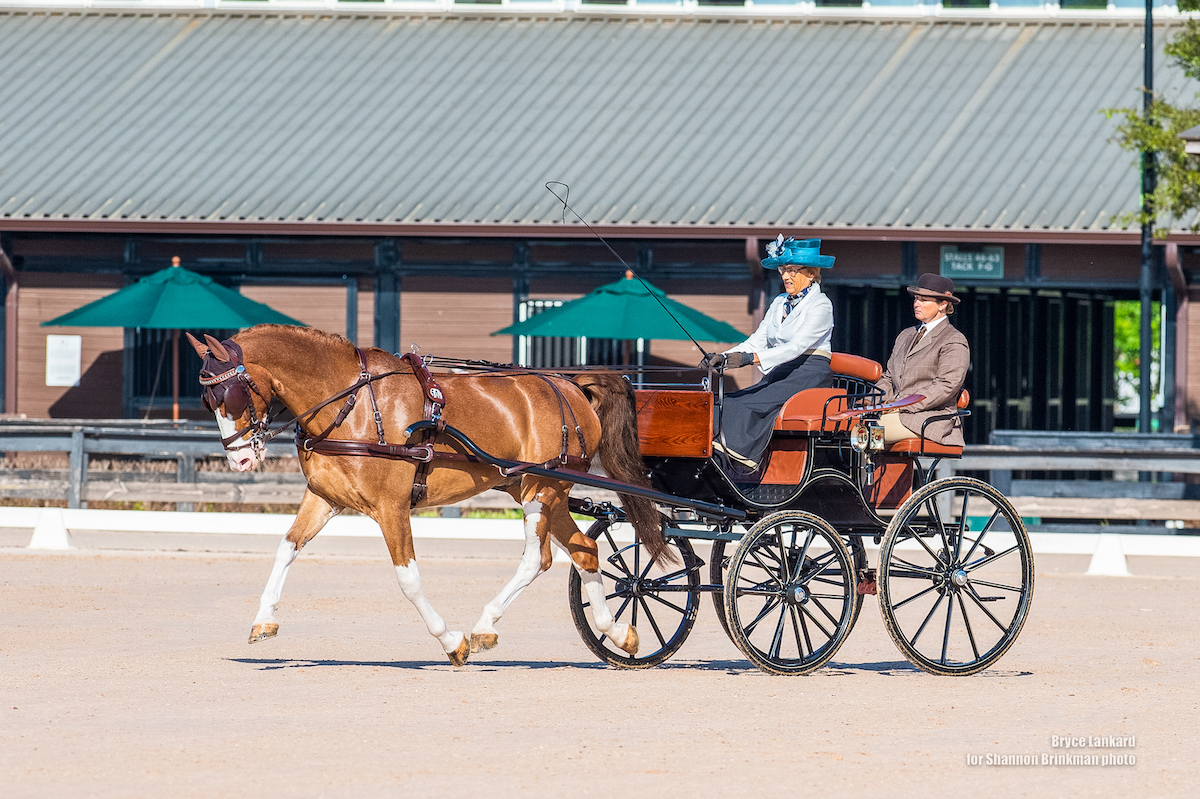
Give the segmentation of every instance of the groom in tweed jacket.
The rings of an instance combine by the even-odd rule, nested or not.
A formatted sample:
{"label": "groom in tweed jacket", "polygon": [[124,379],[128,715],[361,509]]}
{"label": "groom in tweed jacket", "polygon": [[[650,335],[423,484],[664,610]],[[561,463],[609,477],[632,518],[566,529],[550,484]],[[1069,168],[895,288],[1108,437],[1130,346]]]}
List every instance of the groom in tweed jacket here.
{"label": "groom in tweed jacket", "polygon": [[[916,287],[911,286],[907,289],[913,296],[914,315],[921,324],[904,330],[898,336],[882,377],[877,385],[885,392],[884,400],[889,401],[912,394],[922,395],[926,398],[897,412],[885,413],[881,419],[887,444],[919,436],[926,419],[954,412],[963,387],[970,362],[970,350],[965,336],[950,324],[947,318],[961,300],[952,294],[953,280],[934,274],[922,274]],[[964,442],[960,418],[932,421],[925,429],[926,438],[939,444],[961,446]]]}

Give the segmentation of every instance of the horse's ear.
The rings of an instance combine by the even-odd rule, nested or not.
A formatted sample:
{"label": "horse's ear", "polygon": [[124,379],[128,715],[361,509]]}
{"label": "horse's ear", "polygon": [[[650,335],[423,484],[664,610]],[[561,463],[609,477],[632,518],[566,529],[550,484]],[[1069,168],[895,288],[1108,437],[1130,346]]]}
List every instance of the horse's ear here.
{"label": "horse's ear", "polygon": [[208,354],[208,348],[190,333],[185,331],[185,335],[199,356],[202,360],[206,358]]}
{"label": "horse's ear", "polygon": [[210,351],[220,362],[229,362],[231,359],[228,352],[221,343],[209,334],[205,334],[204,337]]}

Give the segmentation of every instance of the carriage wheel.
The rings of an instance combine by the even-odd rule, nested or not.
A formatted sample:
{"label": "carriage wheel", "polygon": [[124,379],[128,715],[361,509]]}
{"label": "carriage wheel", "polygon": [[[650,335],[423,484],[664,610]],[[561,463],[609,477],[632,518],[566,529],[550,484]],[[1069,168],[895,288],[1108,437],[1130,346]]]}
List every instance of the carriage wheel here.
{"label": "carriage wheel", "polygon": [[751,662],[767,673],[784,675],[804,674],[815,670],[832,658],[850,631],[857,599],[851,555],[835,529],[816,515],[799,511],[783,511],[763,518],[746,532],[731,558],[725,590],[725,606],[732,640]]}
{"label": "carriage wheel", "polygon": [[669,534],[669,526],[664,529],[667,541],[679,558],[679,562],[665,567],[650,559],[640,542],[627,540],[632,537],[631,525],[603,520],[595,521],[586,534],[598,542],[601,567],[609,606],[615,619],[634,625],[640,640],[639,652],[633,656],[618,648],[591,625],[590,605],[577,570],[572,567],[569,578],[569,602],[574,623],[585,645],[604,662],[617,668],[646,668],[658,665],[673,655],[682,645],[694,625],[700,602],[700,584],[699,565],[690,542],[685,537]]}
{"label": "carriage wheel", "polygon": [[1016,639],[1027,617],[1034,587],[1034,564],[1028,536],[1017,512],[998,491],[986,483],[966,477],[951,477],[930,483],[913,494],[898,511],[881,541],[878,577],[880,607],[887,630],[905,657],[920,669],[939,675],[969,675],[983,670],[1000,658]]}
{"label": "carriage wheel", "polygon": [[[709,581],[711,585],[724,585],[728,569],[729,557],[725,555],[726,541],[722,540],[715,540],[712,544],[709,567]],[[711,596],[718,620],[726,635],[732,638],[726,616],[723,591],[714,591]]]}

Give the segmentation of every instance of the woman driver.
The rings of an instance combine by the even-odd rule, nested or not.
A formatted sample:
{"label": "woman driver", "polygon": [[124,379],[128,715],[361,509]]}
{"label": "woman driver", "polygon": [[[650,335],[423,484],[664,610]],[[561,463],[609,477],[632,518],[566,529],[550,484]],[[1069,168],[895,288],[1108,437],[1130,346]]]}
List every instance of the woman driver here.
{"label": "woman driver", "polygon": [[713,445],[744,466],[755,469],[771,438],[776,416],[789,398],[804,389],[832,386],[830,362],[833,313],[831,301],[820,291],[821,270],[832,267],[835,257],[820,254],[820,239],[783,241],[782,235],[768,246],[768,257],[760,263],[767,269],[777,268],[782,276],[786,293],[775,298],[758,329],[744,342],[721,354],[707,354],[701,365],[714,366],[723,361],[731,368],[758,364],[765,377],[755,385],[726,396],[719,423],[722,429]]}

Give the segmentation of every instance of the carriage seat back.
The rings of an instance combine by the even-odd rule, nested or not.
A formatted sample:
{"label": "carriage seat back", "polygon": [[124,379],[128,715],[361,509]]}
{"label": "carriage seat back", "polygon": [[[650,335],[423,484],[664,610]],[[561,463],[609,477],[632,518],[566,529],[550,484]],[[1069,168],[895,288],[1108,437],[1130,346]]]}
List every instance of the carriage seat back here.
{"label": "carriage seat back", "polygon": [[857,379],[872,383],[878,382],[882,375],[882,367],[880,363],[863,357],[845,353],[836,352],[831,354],[831,370],[833,374]]}
{"label": "carriage seat back", "polygon": [[802,391],[792,396],[784,405],[776,420],[775,430],[807,433],[824,432],[830,433],[848,430],[853,420],[832,421],[826,418],[830,415],[837,414],[847,409],[848,398],[844,389],[836,388],[815,388]]}

